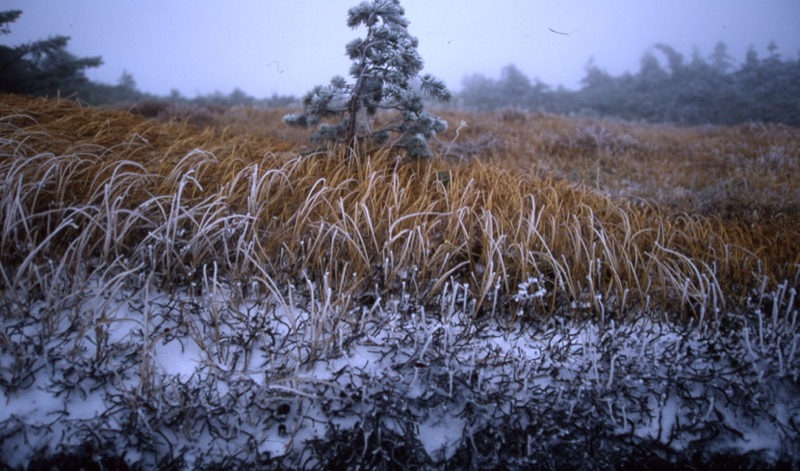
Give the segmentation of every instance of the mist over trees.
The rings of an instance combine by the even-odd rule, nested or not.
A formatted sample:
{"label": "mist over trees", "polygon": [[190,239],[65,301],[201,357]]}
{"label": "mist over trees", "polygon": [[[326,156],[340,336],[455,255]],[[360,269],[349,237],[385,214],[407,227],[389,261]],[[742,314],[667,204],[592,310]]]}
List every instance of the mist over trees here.
{"label": "mist over trees", "polygon": [[[229,94],[219,92],[187,98],[175,91],[165,98],[139,91],[132,73],[124,70],[116,84],[97,83],[88,79],[85,70],[102,65],[101,56],[78,57],[67,50],[69,36],[53,36],[46,39],[15,46],[0,44],[0,93],[10,93],[31,96],[40,96],[72,98],[91,105],[106,105],[151,100],[158,100],[180,104],[205,106],[212,105],[226,106],[247,105],[286,106],[296,102],[296,97],[276,94],[258,100],[235,87]],[[11,34],[12,25],[24,14],[19,10],[0,11],[0,36]]]}
{"label": "mist over trees", "polygon": [[[99,66],[103,63],[100,57],[77,57],[65,50],[70,37],[62,36],[53,36],[46,39],[16,46],[0,45],[0,91],[35,96],[56,95],[60,93],[66,95],[79,92],[90,83],[85,74],[85,69]],[[18,10],[0,11],[0,35],[10,34],[10,27],[23,13]]]}
{"label": "mist over trees", "polygon": [[462,107],[483,110],[508,107],[565,114],[575,113],[624,119],[689,125],[704,124],[733,124],[751,121],[800,125],[800,60],[782,58],[774,42],[768,46],[769,56],[761,59],[752,47],[747,53],[743,64],[736,66],[725,44],[720,42],[706,59],[696,49],[688,60],[682,54],[666,44],[659,44],[642,56],[638,72],[612,76],[591,61],[588,66],[579,91],[554,89],[536,80],[531,80],[512,64],[503,68],[497,81],[478,74],[466,77],[457,101]]}
{"label": "mist over trees", "polygon": [[[687,56],[666,44],[657,44],[643,54],[637,72],[613,76],[591,60],[587,65],[580,89],[575,91],[556,88],[528,76],[513,64],[503,67],[497,80],[478,73],[466,76],[454,102],[455,106],[479,111],[501,108],[514,108],[563,114],[577,114],[637,121],[670,123],[682,125],[713,124],[734,124],[746,122],[780,123],[800,127],[800,58],[785,57],[774,42],[769,43],[766,57],[760,57],[754,48],[750,48],[741,62],[731,56],[726,45],[720,41],[708,56],[695,49]],[[273,93],[271,97],[256,98],[237,88],[228,93],[216,92],[189,98],[174,90],[168,96],[158,96],[140,91],[133,75],[125,70],[114,84],[99,83],[87,79],[86,71],[102,64],[102,57],[78,57],[67,50],[69,36],[53,36],[46,39],[19,45],[0,44],[0,93],[12,93],[32,96],[69,97],[91,105],[129,104],[145,101],[194,106],[251,106],[290,107],[299,103],[298,97]],[[23,13],[18,10],[0,11],[0,38],[10,33],[13,24]],[[411,81],[412,88],[420,85]]]}

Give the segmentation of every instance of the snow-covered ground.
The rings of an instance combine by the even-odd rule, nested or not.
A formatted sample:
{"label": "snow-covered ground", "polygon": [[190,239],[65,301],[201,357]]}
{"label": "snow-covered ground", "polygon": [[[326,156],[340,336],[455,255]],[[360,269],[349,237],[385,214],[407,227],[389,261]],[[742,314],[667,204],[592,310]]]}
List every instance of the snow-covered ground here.
{"label": "snow-covered ground", "polygon": [[[765,464],[800,462],[800,337],[793,289],[784,286],[747,311],[718,314],[698,325],[653,321],[649,314],[630,322],[601,324],[571,319],[568,313],[549,322],[471,319],[470,299],[459,283],[449,284],[433,307],[426,308],[403,297],[372,300],[343,314],[330,306],[330,292],[313,285],[264,294],[218,283],[193,291],[159,291],[148,279],[122,283],[116,278],[112,283],[89,282],[79,291],[48,302],[6,292],[0,326],[0,450],[4,464],[16,468],[58,453],[89,461],[116,456],[132,467],[194,469],[206,467],[365,468],[601,468],[622,463],[712,462],[720,456],[732,456]],[[756,310],[770,301],[774,304],[771,312]]]}

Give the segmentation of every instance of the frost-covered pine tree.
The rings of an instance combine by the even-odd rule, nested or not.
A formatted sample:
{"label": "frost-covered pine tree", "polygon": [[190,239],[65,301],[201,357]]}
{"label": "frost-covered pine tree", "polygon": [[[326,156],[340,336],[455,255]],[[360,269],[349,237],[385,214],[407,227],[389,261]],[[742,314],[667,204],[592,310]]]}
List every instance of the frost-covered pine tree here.
{"label": "frost-covered pine tree", "polygon": [[[399,0],[372,0],[363,2],[349,10],[347,23],[350,28],[366,27],[366,37],[353,40],[346,47],[346,53],[353,62],[349,73],[355,82],[349,82],[341,76],[335,76],[327,86],[316,86],[303,97],[303,113],[286,115],[283,120],[288,125],[306,127],[320,125],[312,137],[313,142],[327,141],[343,142],[352,150],[359,141],[370,140],[379,144],[387,144],[406,149],[410,157],[426,158],[432,155],[427,141],[437,133],[446,130],[446,122],[430,114],[424,109],[422,97],[408,82],[419,78],[419,89],[423,95],[446,101],[451,95],[443,82],[428,74],[419,76],[424,64],[417,51],[418,39],[408,34],[408,23]],[[394,115],[388,123],[375,130],[371,129],[371,118],[379,110],[394,111]],[[321,120],[336,121],[334,125]],[[395,135],[394,141],[389,140]]]}

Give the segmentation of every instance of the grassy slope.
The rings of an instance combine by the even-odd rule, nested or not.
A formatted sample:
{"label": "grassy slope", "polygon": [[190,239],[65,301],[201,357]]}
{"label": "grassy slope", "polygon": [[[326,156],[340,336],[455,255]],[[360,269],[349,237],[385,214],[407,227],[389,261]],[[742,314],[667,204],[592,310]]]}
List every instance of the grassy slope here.
{"label": "grassy slope", "polygon": [[[306,135],[280,125],[281,111],[231,109],[181,115],[188,123],[151,121],[117,110],[82,109],[69,102],[0,97],[0,383],[8,406],[0,410],[0,466],[94,465],[100,459],[112,467],[188,469],[262,467],[279,469],[364,467],[574,469],[669,466],[762,468],[777,461],[794,464],[798,455],[797,262],[797,190],[790,184],[798,161],[796,131],[777,127],[679,129],[516,113],[446,115],[454,126],[437,145],[440,156],[429,163],[409,162],[384,149],[346,164],[337,150],[301,155]],[[703,326],[662,321],[697,318],[714,319]],[[606,322],[615,316],[632,322]]]}
{"label": "grassy slope", "polygon": [[[686,319],[745,302],[765,282],[772,287],[785,280],[795,284],[800,256],[800,191],[794,180],[800,160],[799,131],[783,127],[679,128],[507,112],[482,114],[446,113],[451,129],[439,144],[440,157],[428,163],[409,162],[387,150],[376,151],[348,164],[337,151],[298,156],[304,136],[279,124],[280,112],[233,109],[217,117],[217,124],[203,129],[184,124],[149,121],[122,111],[82,108],[65,101],[30,100],[3,95],[0,99],[0,205],[2,269],[0,283],[10,292],[35,287],[46,296],[56,296],[54,280],[99,273],[107,276],[145,266],[163,286],[199,283],[202,273],[215,266],[225,278],[246,288],[254,278],[270,289],[281,290],[305,273],[313,280],[327,279],[344,313],[351,302],[387,297],[407,286],[420,303],[434,303],[446,281],[465,282],[476,301],[474,312],[535,318],[561,312],[568,315],[619,316],[647,311]],[[544,298],[527,296],[542,287],[547,293]]]}

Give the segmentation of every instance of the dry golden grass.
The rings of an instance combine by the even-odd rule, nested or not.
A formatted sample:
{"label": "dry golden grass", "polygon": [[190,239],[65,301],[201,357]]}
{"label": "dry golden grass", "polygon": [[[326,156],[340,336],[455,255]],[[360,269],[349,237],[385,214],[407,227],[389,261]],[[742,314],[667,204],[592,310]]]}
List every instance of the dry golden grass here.
{"label": "dry golden grass", "polygon": [[90,273],[108,278],[126,270],[144,270],[165,287],[199,284],[212,270],[237,287],[281,292],[293,284],[313,280],[320,289],[329,289],[341,313],[356,303],[405,298],[434,307],[453,283],[465,284],[474,300],[473,314],[536,319],[555,315],[621,317],[643,312],[686,319],[714,314],[744,301],[755,290],[785,281],[796,286],[800,251],[800,191],[795,181],[800,160],[800,132],[783,127],[675,128],[511,112],[476,114],[446,112],[451,128],[438,145],[440,156],[429,162],[408,162],[389,149],[376,150],[347,163],[341,149],[303,154],[305,134],[283,127],[277,110],[230,109],[214,125],[202,129],[185,123],[152,121],[120,111],[83,108],[66,101],[31,100],[4,95],[0,99],[0,283],[7,292],[36,288],[45,296],[56,296],[60,278]]}

